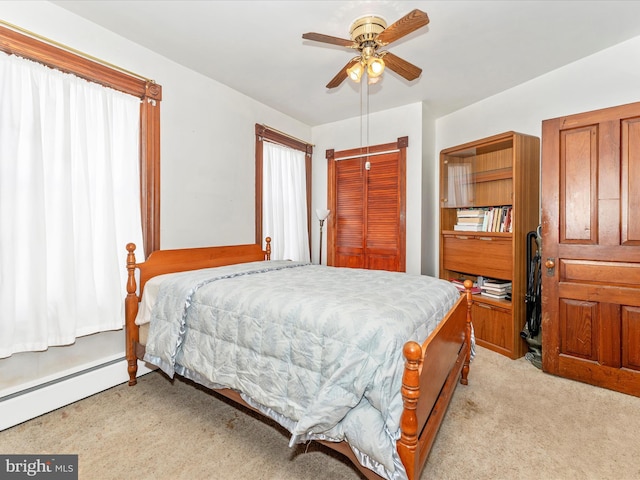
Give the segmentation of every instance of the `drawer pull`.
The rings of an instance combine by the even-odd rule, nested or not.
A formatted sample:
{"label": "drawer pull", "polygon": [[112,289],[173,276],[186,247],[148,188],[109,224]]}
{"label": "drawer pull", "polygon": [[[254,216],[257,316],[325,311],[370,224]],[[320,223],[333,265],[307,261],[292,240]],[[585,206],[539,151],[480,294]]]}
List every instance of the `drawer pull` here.
{"label": "drawer pull", "polygon": [[479,240],[487,241],[491,241],[494,239],[491,237],[478,237]]}
{"label": "drawer pull", "polygon": [[489,309],[493,309],[491,305],[489,305],[481,303],[476,303],[477,306],[482,308]]}
{"label": "drawer pull", "polygon": [[470,238],[467,236],[456,236],[457,240],[458,239],[466,240]]}

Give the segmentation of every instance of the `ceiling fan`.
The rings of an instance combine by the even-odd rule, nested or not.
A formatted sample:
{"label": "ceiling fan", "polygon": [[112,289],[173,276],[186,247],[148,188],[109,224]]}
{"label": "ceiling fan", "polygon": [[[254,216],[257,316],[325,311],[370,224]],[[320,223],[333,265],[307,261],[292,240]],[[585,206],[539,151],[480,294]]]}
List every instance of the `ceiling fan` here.
{"label": "ceiling fan", "polygon": [[348,77],[358,83],[366,71],[369,83],[374,83],[378,81],[386,66],[407,80],[412,81],[419,77],[422,71],[420,68],[387,51],[379,51],[379,49],[399,39],[428,24],[429,19],[426,13],[415,9],[388,27],[385,20],[379,16],[369,15],[358,18],[352,24],[350,28],[350,40],[312,32],[303,34],[302,39],[311,40],[355,49],[361,52],[358,56],[350,60],[326,86],[329,89],[337,87]]}

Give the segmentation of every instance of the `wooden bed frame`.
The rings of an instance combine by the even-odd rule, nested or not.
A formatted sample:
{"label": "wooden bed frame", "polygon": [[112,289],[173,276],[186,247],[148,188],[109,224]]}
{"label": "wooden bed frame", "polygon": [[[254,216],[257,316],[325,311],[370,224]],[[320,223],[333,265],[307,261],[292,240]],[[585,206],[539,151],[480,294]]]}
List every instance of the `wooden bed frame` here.
{"label": "wooden bed frame", "polygon": [[[418,480],[458,382],[467,385],[471,346],[471,307],[472,303],[471,282],[465,281],[466,290],[436,329],[422,345],[410,341],[405,344],[403,353],[406,359],[401,390],[404,406],[401,421],[401,437],[397,442],[397,450],[406,469],[409,480]],[[127,263],[128,277],[125,304],[126,332],[126,356],[128,361],[129,385],[136,385],[137,361],[143,358],[144,346],[139,343],[139,329],[135,322],[139,304],[145,284],[150,278],[161,274],[270,259],[270,238],[267,238],[266,251],[258,244],[154,251],[144,263],[135,263],[135,244],[127,244]],[[319,442],[347,456],[368,479],[381,479],[378,475],[360,464],[346,442]],[[254,411],[235,390],[223,389],[216,392]],[[139,269],[139,288],[134,275]]]}

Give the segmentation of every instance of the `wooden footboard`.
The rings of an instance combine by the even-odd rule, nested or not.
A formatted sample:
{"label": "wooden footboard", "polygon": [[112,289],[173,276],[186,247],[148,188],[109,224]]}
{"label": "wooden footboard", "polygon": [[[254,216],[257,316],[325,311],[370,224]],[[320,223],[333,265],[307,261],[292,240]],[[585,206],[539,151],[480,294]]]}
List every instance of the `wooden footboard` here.
{"label": "wooden footboard", "polygon": [[471,347],[471,330],[472,282],[468,280],[465,283],[466,292],[436,329],[422,345],[415,342],[409,342],[404,346],[405,364],[402,389],[404,408],[401,420],[401,437],[397,443],[397,448],[410,480],[418,479],[426,461],[458,381],[466,385],[468,381]]}
{"label": "wooden footboard", "polygon": [[[418,480],[458,382],[467,384],[471,347],[471,308],[472,302],[471,281],[465,282],[466,294],[462,296],[436,329],[422,345],[409,341],[404,347],[405,365],[402,388],[404,407],[401,419],[401,437],[397,443],[397,450],[406,469],[409,480]],[[139,342],[139,330],[135,322],[139,304],[145,284],[150,278],[161,274],[270,259],[270,241],[268,237],[265,251],[257,244],[233,246],[159,251],[153,252],[144,263],[136,264],[134,244],[127,244],[127,262],[128,278],[125,305],[126,329],[126,354],[128,362],[129,385],[136,385],[137,361],[144,355],[144,348]],[[347,456],[366,477],[372,479],[380,478],[372,471],[362,466],[346,443],[320,442]],[[218,392],[251,409],[236,392],[226,389]],[[135,270],[139,270],[139,290]]]}

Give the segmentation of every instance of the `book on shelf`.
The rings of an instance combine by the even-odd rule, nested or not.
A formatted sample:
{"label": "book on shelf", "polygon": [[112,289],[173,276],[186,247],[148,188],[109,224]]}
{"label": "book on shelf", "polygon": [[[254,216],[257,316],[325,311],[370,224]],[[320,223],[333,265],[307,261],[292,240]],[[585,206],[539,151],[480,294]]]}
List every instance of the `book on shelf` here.
{"label": "book on shelf", "polygon": [[485,209],[462,208],[458,208],[456,212],[458,218],[471,218],[476,217],[483,218],[485,213]]}
{"label": "book on shelf", "polygon": [[483,287],[487,287],[500,288],[508,287],[511,288],[512,283],[510,280],[506,280],[489,278],[484,278],[482,284]]}
{"label": "book on shelf", "polygon": [[499,232],[500,224],[502,216],[502,207],[496,207],[494,210],[493,223],[491,229],[491,231],[495,232]]}
{"label": "book on shelf", "polygon": [[457,231],[471,231],[482,232],[482,225],[480,224],[470,224],[465,223],[461,224],[458,224],[454,225],[454,230]]}
{"label": "book on shelf", "polygon": [[477,224],[482,225],[484,221],[484,216],[480,217],[458,217],[457,222],[459,224]]}
{"label": "book on shelf", "polygon": [[483,220],[483,231],[488,231],[488,226],[491,220],[492,212],[492,208],[489,208],[485,213]]}
{"label": "book on shelf", "polygon": [[500,294],[494,294],[483,290],[481,293],[482,293],[482,295],[490,298],[501,299],[510,300],[511,295],[506,293]]}
{"label": "book on shelf", "polygon": [[497,295],[510,293],[511,291],[511,286],[507,287],[502,287],[498,288],[483,286],[482,289],[483,293],[485,292]]}
{"label": "book on shelf", "polygon": [[[451,283],[461,292],[465,292],[464,281],[464,279],[451,279]],[[478,294],[482,293],[480,288],[477,284],[477,282],[474,282],[471,290],[472,294]]]}
{"label": "book on shelf", "polygon": [[511,218],[512,212],[512,207],[508,207],[506,213],[504,223],[504,227],[503,231],[508,232],[512,232]]}

